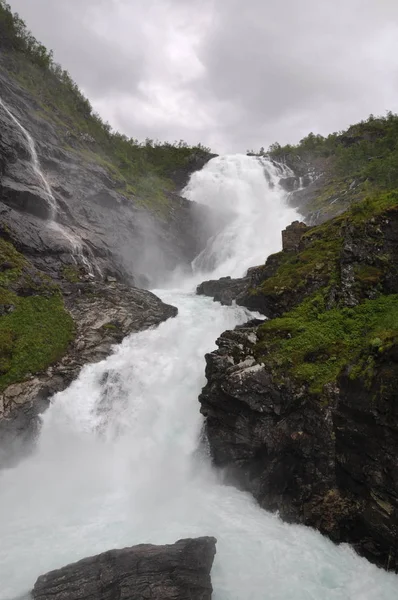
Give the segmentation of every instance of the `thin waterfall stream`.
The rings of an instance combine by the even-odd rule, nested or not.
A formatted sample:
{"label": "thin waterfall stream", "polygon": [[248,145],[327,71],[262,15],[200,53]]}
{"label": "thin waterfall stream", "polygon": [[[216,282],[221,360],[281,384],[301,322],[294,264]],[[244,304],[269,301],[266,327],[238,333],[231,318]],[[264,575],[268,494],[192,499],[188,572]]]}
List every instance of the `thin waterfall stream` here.
{"label": "thin waterfall stream", "polygon": [[36,176],[38,182],[45,194],[49,212],[48,221],[48,226],[59,233],[63,238],[67,240],[71,247],[73,257],[76,262],[80,261],[90,275],[94,277],[94,271],[95,267],[99,271],[98,267],[95,263],[94,256],[89,260],[85,255],[83,249],[83,244],[79,236],[56,221],[58,210],[58,204],[49,183],[42,170],[38,156],[35,142],[31,135],[23,126],[0,98],[0,105],[17,127],[22,134],[30,155],[32,168]]}
{"label": "thin waterfall stream", "polygon": [[286,195],[278,184],[279,166],[242,155],[218,157],[193,176],[185,193],[189,198],[210,205],[223,205],[235,214],[222,233],[214,237],[194,263],[194,275],[154,293],[180,310],[178,316],[153,329],[128,336],[105,361],[84,367],[78,379],[65,391],[56,395],[43,418],[43,426],[35,452],[18,466],[0,473],[0,600],[14,599],[30,590],[39,574],[104,550],[146,542],[165,543],[189,536],[210,535],[217,537],[217,554],[212,573],[215,600],[391,600],[396,597],[398,578],[371,565],[346,545],[336,546],[314,530],[288,524],[258,507],[250,495],[224,484],[221,474],[214,471],[200,441],[203,419],[199,411],[198,395],[205,382],[204,354],[212,350],[220,333],[248,320],[252,314],[238,306],[225,307],[194,293],[195,285],[204,278],[243,274],[248,267],[263,262],[267,255],[280,249],[280,230],[298,215],[284,204]]}

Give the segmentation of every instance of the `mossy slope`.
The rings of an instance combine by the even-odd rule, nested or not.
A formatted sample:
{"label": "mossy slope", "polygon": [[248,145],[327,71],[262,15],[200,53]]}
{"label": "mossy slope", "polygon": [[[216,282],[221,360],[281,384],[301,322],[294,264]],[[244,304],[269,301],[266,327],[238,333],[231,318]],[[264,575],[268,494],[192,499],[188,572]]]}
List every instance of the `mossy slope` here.
{"label": "mossy slope", "polygon": [[311,230],[303,236],[299,253],[280,253],[279,267],[273,275],[251,290],[251,295],[269,306],[270,300],[280,308],[279,316],[266,322],[259,328],[260,341],[256,349],[257,358],[269,367],[280,382],[292,377],[299,385],[305,385],[310,393],[322,393],[325,384],[335,382],[344,369],[350,368],[351,377],[371,377],[375,356],[388,350],[398,342],[398,258],[397,251],[398,193],[389,193],[370,197],[344,215]]}
{"label": "mossy slope", "polygon": [[59,288],[48,278],[33,268],[25,258],[7,241],[0,239],[0,266],[2,270],[0,277],[0,391],[12,383],[23,381],[27,376],[44,370],[50,365],[62,357],[73,337],[74,331],[73,320],[64,307],[63,299]]}

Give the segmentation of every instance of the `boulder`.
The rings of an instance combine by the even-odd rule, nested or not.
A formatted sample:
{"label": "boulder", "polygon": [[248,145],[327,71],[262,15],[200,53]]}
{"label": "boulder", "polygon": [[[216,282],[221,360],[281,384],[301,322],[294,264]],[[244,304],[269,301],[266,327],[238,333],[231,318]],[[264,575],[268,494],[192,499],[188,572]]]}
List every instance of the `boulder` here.
{"label": "boulder", "polygon": [[135,600],[211,600],[212,592],[210,573],[216,551],[216,540],[210,536],[201,538],[180,540],[174,544],[159,546],[144,544],[119,550],[112,550],[77,562],[39,577],[32,592],[33,600]]}

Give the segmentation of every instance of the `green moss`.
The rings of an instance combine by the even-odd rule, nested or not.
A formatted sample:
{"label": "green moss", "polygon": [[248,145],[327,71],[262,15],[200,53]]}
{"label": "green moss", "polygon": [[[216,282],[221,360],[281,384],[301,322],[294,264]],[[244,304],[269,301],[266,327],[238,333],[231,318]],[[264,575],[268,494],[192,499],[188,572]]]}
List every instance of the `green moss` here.
{"label": "green moss", "polygon": [[[59,289],[52,279],[34,269],[26,259],[15,248],[12,244],[0,238],[0,266],[6,263],[7,269],[0,272],[0,390],[11,384],[24,380],[29,373],[34,373],[44,370],[63,355],[74,334],[74,322],[65,309]],[[22,288],[24,296],[17,295]]]}
{"label": "green moss", "polygon": [[104,329],[114,331],[118,331],[120,328],[114,323],[110,322],[105,324],[101,327]]}
{"label": "green moss", "polygon": [[259,286],[251,291],[254,294],[278,295],[290,291],[301,289],[307,287],[309,280],[319,280],[324,286],[337,278],[338,260],[342,245],[341,225],[342,219],[338,218],[330,222],[312,229],[303,236],[303,249],[300,253],[288,252],[282,252],[278,254],[279,267],[275,275],[267,279]]}
{"label": "green moss", "polygon": [[356,224],[364,222],[381,214],[391,209],[397,208],[398,204],[398,190],[394,190],[394,191],[382,193],[378,193],[368,196],[362,201],[352,205],[349,215],[351,221]]}
{"label": "green moss", "polygon": [[260,341],[256,349],[257,357],[283,378],[284,374],[290,375],[298,381],[309,385],[309,392],[320,393],[326,383],[334,381],[344,367],[358,361],[363,353],[366,359],[357,363],[357,373],[364,370],[370,373],[373,365],[371,353],[382,352],[398,340],[398,295],[382,296],[375,300],[368,300],[353,308],[337,308],[330,310],[325,310],[324,290],[307,299],[299,306],[282,317],[268,321],[259,328]]}
{"label": "green moss", "polygon": [[359,264],[354,266],[354,270],[355,278],[357,281],[366,285],[375,285],[380,282],[385,272],[380,268],[375,266],[363,264]]}
{"label": "green moss", "polygon": [[58,294],[48,298],[37,296],[22,298],[15,295],[8,295],[7,301],[14,306],[14,311],[1,317],[0,322],[0,389],[4,389],[9,384],[21,381],[30,373],[40,372],[62,357],[69,343],[73,339],[74,327],[73,320],[65,310],[62,299]]}
{"label": "green moss", "polygon": [[15,249],[13,245],[0,237],[0,285],[4,286],[16,280],[21,275],[22,269],[27,263],[26,259]]}
{"label": "green moss", "polygon": [[77,267],[73,266],[64,266],[62,270],[62,277],[70,283],[78,283],[80,280],[79,271]]}

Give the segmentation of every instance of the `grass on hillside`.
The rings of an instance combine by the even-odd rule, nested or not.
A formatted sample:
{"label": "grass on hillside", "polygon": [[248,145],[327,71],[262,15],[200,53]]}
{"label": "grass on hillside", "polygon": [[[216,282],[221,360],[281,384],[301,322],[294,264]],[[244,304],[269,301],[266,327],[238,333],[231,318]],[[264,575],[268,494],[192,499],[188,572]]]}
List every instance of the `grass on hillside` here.
{"label": "grass on hillside", "polygon": [[[36,282],[30,281],[30,273],[24,269],[30,266],[28,262],[8,241],[0,238],[0,267],[3,269],[0,274],[0,391],[11,384],[24,380],[28,375],[42,371],[62,357],[74,335],[74,322],[65,309],[62,297],[58,288],[46,276],[38,277]],[[14,290],[19,279],[29,282],[32,288],[30,296],[20,296]]]}

